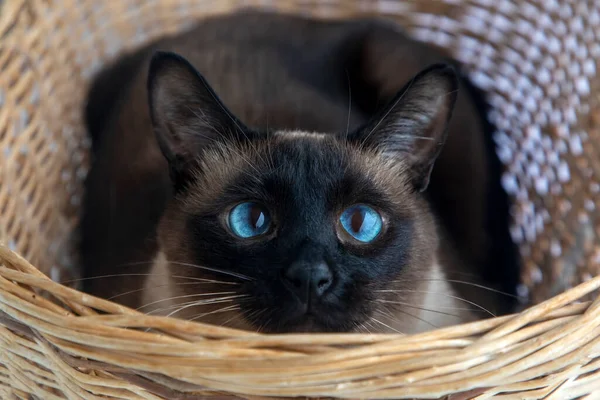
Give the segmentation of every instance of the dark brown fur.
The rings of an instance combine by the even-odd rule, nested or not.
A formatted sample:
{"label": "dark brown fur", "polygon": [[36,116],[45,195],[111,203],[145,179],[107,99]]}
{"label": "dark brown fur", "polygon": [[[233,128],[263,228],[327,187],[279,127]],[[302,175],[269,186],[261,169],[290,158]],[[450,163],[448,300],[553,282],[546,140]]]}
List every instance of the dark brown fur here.
{"label": "dark brown fur", "polygon": [[[250,12],[205,21],[190,32],[162,40],[130,56],[101,74],[91,92],[86,115],[94,141],[95,163],[88,178],[83,223],[82,255],[87,278],[117,274],[148,274],[159,247],[171,261],[196,265],[195,242],[189,240],[186,217],[209,209],[242,170],[265,169],[271,153],[291,139],[277,135],[253,145],[216,147],[204,154],[192,187],[185,195],[173,196],[168,164],[156,141],[148,106],[147,84],[149,59],[156,50],[167,50],[184,56],[204,76],[229,110],[247,126],[276,131],[349,132],[367,121],[382,106],[391,100],[417,73],[429,65],[449,59],[443,52],[410,40],[387,23],[374,20],[323,23],[302,18]],[[461,81],[445,147],[437,161],[425,197],[411,195],[405,164],[390,164],[380,154],[348,144],[339,148],[353,169],[368,177],[395,201],[396,211],[414,221],[407,265],[393,282],[381,282],[372,289],[387,289],[370,300],[396,301],[410,306],[379,308],[379,312],[395,314],[387,324],[396,330],[411,331],[412,314],[418,314],[431,275],[427,267],[436,253],[449,278],[489,285],[512,292],[517,275],[516,257],[507,257],[507,262],[494,260],[495,248],[501,246],[512,252],[505,219],[489,225],[495,206],[489,194],[499,177],[490,166],[495,155],[490,152],[485,123],[465,82]],[[173,279],[125,275],[118,278],[88,279],[85,290],[102,297],[120,296],[114,299],[135,307],[166,296],[186,296],[204,292],[224,292],[232,289],[224,285],[207,283],[202,287],[174,285]],[[461,284],[454,287],[459,295],[500,313],[510,309],[510,301]],[[204,316],[201,321],[254,329],[251,319],[229,313]],[[173,264],[164,273],[223,280],[221,275]],[[509,268],[508,279],[491,281],[501,275],[487,269]],[[322,140],[324,146],[341,146],[336,140],[308,138],[296,140]],[[200,315],[197,309],[179,314],[182,318]],[[216,305],[203,307],[202,314],[221,307]],[[430,208],[438,215],[439,223],[435,225]],[[441,251],[436,252],[439,231]]]}

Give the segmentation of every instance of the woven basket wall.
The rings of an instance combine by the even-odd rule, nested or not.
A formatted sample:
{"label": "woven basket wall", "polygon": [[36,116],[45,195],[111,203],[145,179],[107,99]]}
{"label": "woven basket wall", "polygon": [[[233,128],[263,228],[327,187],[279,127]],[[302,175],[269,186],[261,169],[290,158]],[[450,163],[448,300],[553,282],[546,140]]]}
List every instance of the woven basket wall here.
{"label": "woven basket wall", "polygon": [[[600,5],[597,0],[446,0],[442,1],[350,0],[295,1],[171,0],[0,0],[0,239],[7,247],[0,247],[0,399],[101,398],[195,398],[191,394],[231,391],[249,399],[253,396],[336,396],[348,398],[433,398],[453,394],[453,398],[546,398],[565,399],[600,391],[600,333],[600,302],[572,304],[600,287],[600,229],[600,76]],[[411,337],[357,335],[269,337],[162,318],[153,318],[85,295],[51,281],[10,250],[16,251],[57,282],[77,276],[73,237],[87,164],[88,143],[81,118],[83,99],[91,76],[117,54],[168,32],[184,30],[200,18],[250,5],[333,18],[372,14],[393,17],[416,38],[450,48],[477,85],[486,90],[494,111],[488,116],[497,126],[498,153],[506,168],[502,183],[514,200],[512,234],[520,246],[525,265],[520,293],[534,304],[555,297],[515,317],[507,317]],[[37,295],[41,292],[59,301],[60,307]],[[558,293],[585,282],[562,296]],[[98,309],[110,315],[95,315]]]}

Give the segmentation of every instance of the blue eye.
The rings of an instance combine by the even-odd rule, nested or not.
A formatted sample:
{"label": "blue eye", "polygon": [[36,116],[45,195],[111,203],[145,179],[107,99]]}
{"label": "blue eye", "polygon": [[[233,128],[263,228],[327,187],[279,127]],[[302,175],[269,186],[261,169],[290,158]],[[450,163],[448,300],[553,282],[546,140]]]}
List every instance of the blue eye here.
{"label": "blue eye", "polygon": [[380,214],[372,208],[364,205],[356,205],[344,210],[340,217],[340,222],[345,231],[358,241],[366,243],[373,241],[378,236],[382,229],[383,223]]}
{"label": "blue eye", "polygon": [[271,221],[267,210],[263,207],[255,203],[247,202],[235,206],[230,212],[228,220],[229,220],[229,225],[234,234],[242,238],[251,238],[265,233],[269,229]]}

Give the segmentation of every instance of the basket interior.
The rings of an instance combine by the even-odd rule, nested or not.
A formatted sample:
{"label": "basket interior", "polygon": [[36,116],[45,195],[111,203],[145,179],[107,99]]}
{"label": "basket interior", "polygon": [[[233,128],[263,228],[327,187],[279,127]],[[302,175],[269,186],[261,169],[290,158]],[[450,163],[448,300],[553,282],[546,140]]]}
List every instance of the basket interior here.
{"label": "basket interior", "polygon": [[[572,303],[597,289],[600,258],[598,211],[600,160],[597,142],[600,135],[600,78],[600,10],[595,0],[549,1],[504,0],[382,1],[237,0],[135,0],[104,2],[89,0],[13,0],[0,3],[0,241],[8,246],[0,248],[0,398],[89,398],[93,395],[127,399],[184,398],[191,394],[219,392],[223,387],[245,398],[303,395],[382,398],[436,397],[442,395],[518,398],[526,391],[529,397],[568,398],[591,393],[599,386],[598,303]],[[505,170],[503,185],[514,200],[512,232],[525,262],[521,294],[529,294],[532,304],[559,295],[515,317],[506,317],[411,337],[334,335],[269,337],[169,319],[150,317],[69,289],[44,277],[30,262],[57,282],[78,275],[75,252],[77,215],[87,168],[89,143],[81,119],[82,103],[91,77],[99,68],[122,52],[163,34],[183,30],[201,18],[247,6],[257,6],[334,18],[374,14],[393,18],[417,39],[449,48],[478,87],[485,89],[494,111],[488,117],[499,127],[495,137]],[[582,282],[587,283],[559,296],[567,288]],[[258,361],[272,368],[256,368]],[[17,250],[27,262],[8,249]],[[52,304],[39,293],[57,301]]]}

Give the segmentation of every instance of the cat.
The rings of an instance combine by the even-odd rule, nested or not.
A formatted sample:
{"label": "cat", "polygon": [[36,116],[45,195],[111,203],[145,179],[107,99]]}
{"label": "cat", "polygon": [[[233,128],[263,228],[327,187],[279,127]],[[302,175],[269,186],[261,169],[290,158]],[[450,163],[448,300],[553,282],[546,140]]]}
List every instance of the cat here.
{"label": "cat", "polygon": [[496,156],[481,94],[459,73],[460,67],[441,49],[412,40],[394,24],[381,18],[328,20],[249,9],[203,20],[186,32],[166,37],[120,57],[94,77],[84,112],[92,143],[93,162],[86,181],[81,223],[81,252],[85,291],[155,315],[165,315],[260,332],[391,332],[414,333],[512,311],[520,263],[508,230],[510,202],[500,185],[501,168]]}

